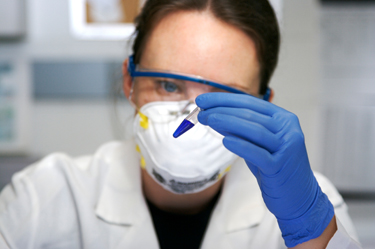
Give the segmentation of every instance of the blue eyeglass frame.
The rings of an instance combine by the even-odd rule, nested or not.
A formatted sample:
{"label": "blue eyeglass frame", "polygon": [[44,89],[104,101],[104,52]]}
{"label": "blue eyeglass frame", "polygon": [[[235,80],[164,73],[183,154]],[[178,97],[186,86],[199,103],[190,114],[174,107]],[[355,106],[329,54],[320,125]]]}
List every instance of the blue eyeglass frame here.
{"label": "blue eyeglass frame", "polygon": [[[239,90],[238,89],[221,84],[208,80],[204,79],[199,76],[191,76],[182,74],[178,74],[170,72],[146,71],[141,71],[137,70],[137,65],[134,64],[134,55],[131,55],[130,57],[129,55],[128,70],[129,73],[132,78],[139,77],[153,77],[168,78],[181,80],[190,81],[215,87],[229,92],[254,96]],[[271,92],[271,88],[267,88],[266,93],[265,95],[260,95],[260,98],[266,101],[268,101],[270,97]]]}

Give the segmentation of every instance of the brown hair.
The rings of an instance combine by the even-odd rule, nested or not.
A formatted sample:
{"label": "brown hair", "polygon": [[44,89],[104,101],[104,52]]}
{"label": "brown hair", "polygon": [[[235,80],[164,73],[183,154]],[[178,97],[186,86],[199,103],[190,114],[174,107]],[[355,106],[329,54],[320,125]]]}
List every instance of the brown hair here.
{"label": "brown hair", "polygon": [[215,17],[238,28],[247,34],[255,42],[260,68],[260,94],[264,94],[268,86],[271,77],[277,65],[280,43],[280,35],[277,20],[273,9],[267,0],[147,0],[141,12],[135,20],[136,27],[135,38],[133,46],[135,64],[139,62],[144,48],[150,34],[155,25],[164,17],[172,12],[181,11],[201,11],[208,10],[212,12]]}

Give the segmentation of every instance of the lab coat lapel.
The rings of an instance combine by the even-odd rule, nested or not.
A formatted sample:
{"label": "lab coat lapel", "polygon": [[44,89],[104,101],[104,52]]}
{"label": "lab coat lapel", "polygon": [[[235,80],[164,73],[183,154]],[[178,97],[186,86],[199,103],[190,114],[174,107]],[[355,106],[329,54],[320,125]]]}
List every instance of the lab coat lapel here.
{"label": "lab coat lapel", "polygon": [[[112,225],[123,226],[127,228],[123,238],[121,238],[117,248],[140,248],[155,249],[159,247],[155,231],[154,230],[152,220],[142,193],[140,170],[139,163],[135,149],[135,144],[132,140],[119,147],[119,150],[126,150],[127,154],[120,151],[114,151],[115,155],[110,156],[111,160],[107,162],[110,168],[100,197],[96,209],[96,213],[99,218]],[[238,159],[226,177],[220,198],[212,214],[201,248],[204,249],[229,249],[234,247],[229,235],[232,233],[253,227],[259,224],[264,216],[266,209],[258,186],[256,180],[242,159]]]}
{"label": "lab coat lapel", "polygon": [[139,163],[135,149],[135,144],[132,139],[124,144],[119,150],[125,150],[128,152],[114,151],[115,155],[112,156],[113,160],[109,161],[110,169],[107,177],[96,209],[96,214],[101,219],[111,224],[128,227],[127,231],[124,236],[120,241],[118,248],[158,248],[157,238],[153,227],[152,220],[142,193],[140,170]]}
{"label": "lab coat lapel", "polygon": [[238,159],[233,166],[231,171],[227,175],[223,187],[222,194],[212,214],[204,239],[201,249],[208,249],[213,248],[218,249],[222,248],[225,249],[234,248],[229,238],[230,233],[253,227],[260,224],[266,212],[266,208],[264,203],[256,180],[242,159]]}

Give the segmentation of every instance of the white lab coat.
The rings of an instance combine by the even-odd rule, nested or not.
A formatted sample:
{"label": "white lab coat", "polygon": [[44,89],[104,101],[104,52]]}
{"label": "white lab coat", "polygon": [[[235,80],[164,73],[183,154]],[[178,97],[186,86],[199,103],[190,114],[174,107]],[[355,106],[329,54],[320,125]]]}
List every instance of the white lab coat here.
{"label": "white lab coat", "polygon": [[[158,248],[157,238],[145,200],[142,193],[139,162],[133,139],[123,143],[113,142],[102,146],[94,155],[73,159],[64,154],[57,153],[49,156],[13,176],[12,183],[3,190],[0,196],[0,248],[38,249],[43,248],[84,248],[93,249],[114,248],[149,249]],[[267,210],[255,179],[241,158],[239,159],[227,174],[221,195],[211,217],[201,248],[206,249],[285,248],[275,217]],[[334,206],[337,218],[340,222],[338,230],[329,244],[329,248],[360,248],[346,232],[343,227],[353,235],[354,231],[343,200],[329,181],[320,175],[316,176],[323,190],[329,197]]]}

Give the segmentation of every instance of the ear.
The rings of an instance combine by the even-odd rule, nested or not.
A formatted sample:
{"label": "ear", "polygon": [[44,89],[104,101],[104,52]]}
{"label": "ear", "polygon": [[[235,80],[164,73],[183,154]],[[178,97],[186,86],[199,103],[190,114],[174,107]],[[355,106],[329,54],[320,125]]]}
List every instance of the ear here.
{"label": "ear", "polygon": [[129,99],[130,94],[132,86],[132,78],[129,73],[128,71],[128,67],[129,59],[127,58],[128,59],[124,60],[122,68],[123,78],[123,89],[125,96]]}
{"label": "ear", "polygon": [[270,90],[271,90],[268,102],[272,103],[274,96],[274,91],[271,87]]}

